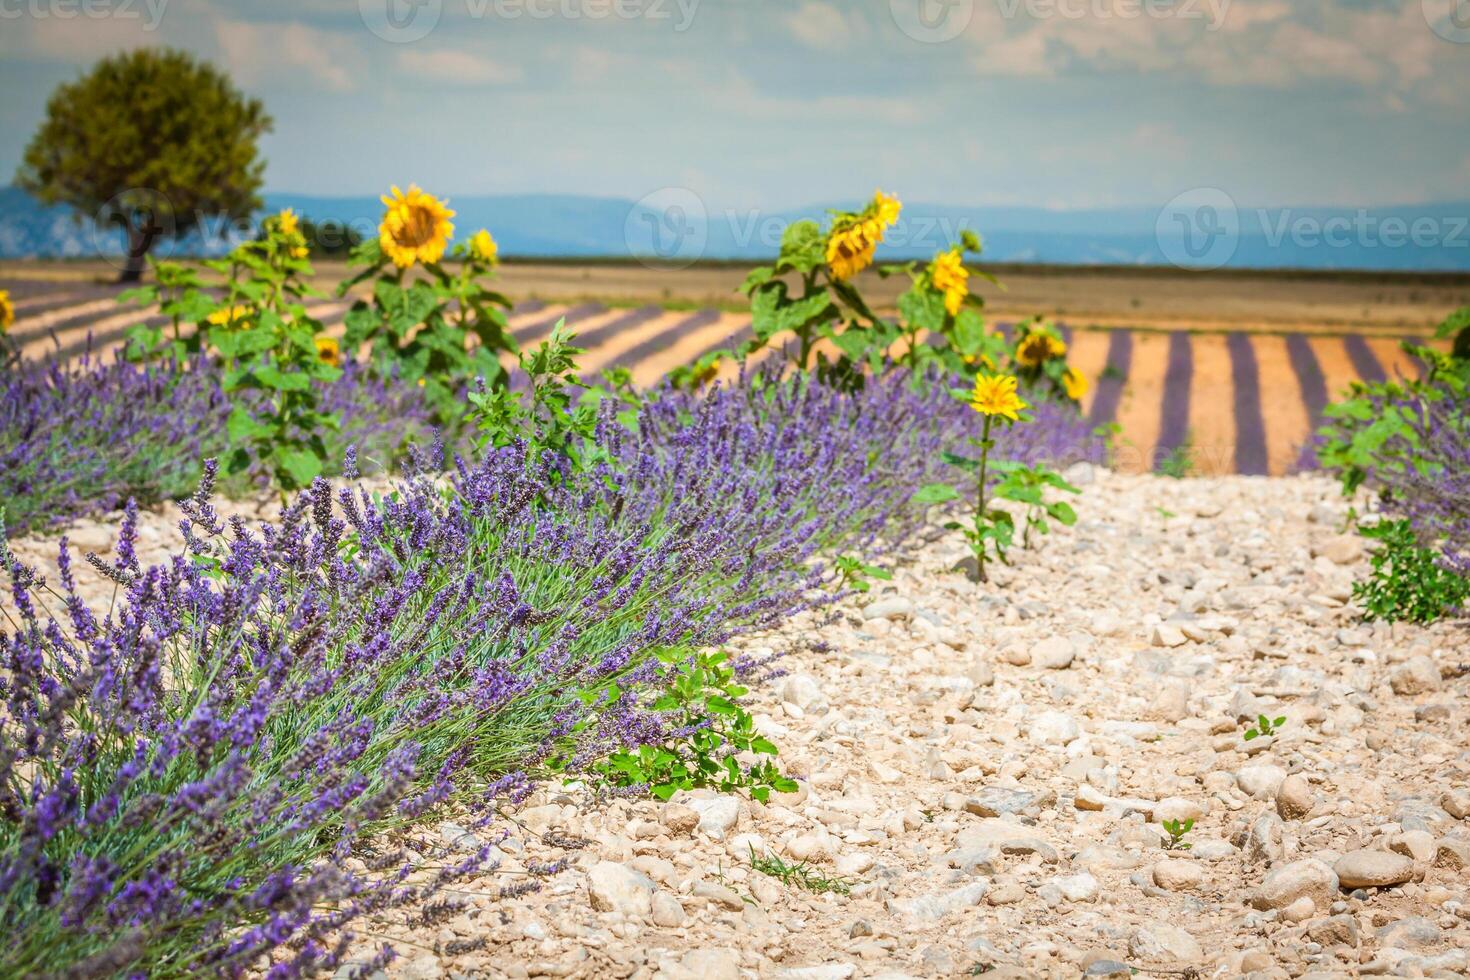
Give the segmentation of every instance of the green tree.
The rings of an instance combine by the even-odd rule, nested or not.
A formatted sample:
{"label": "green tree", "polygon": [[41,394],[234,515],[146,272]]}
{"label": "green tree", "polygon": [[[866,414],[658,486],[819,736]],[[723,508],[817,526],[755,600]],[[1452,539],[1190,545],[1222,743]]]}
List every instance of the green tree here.
{"label": "green tree", "polygon": [[139,280],[149,251],[162,239],[186,235],[208,218],[233,221],[245,218],[258,209],[264,162],[257,154],[257,139],[272,127],[261,103],[240,93],[223,72],[178,50],[141,49],[104,59],[77,81],[59,86],[50,98],[45,119],[26,150],[14,182],[45,203],[72,205],[78,216],[93,215],[99,224],[121,226],[127,234],[127,258],[120,280]]}

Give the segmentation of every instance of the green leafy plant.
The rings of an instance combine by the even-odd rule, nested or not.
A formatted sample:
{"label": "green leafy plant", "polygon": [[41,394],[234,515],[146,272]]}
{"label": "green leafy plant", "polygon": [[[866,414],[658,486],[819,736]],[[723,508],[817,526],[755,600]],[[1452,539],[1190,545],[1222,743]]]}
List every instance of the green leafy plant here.
{"label": "green leafy plant", "polygon": [[[317,258],[346,258],[363,243],[364,237],[360,231],[351,225],[336,219],[326,219],[318,222],[304,216],[300,219],[300,227],[311,256]],[[259,238],[268,234],[262,229]]]}
{"label": "green leafy plant", "polygon": [[1278,717],[1273,720],[1261,713],[1254,724],[1245,731],[1243,737],[1245,741],[1251,741],[1259,737],[1271,737],[1279,733],[1280,728],[1288,722],[1285,716]]}
{"label": "green leafy plant", "polygon": [[[200,351],[203,338],[199,328],[219,307],[218,301],[206,291],[206,285],[196,268],[172,261],[157,261],[149,258],[153,274],[151,283],[123,291],[116,297],[119,303],[134,302],[147,309],[157,306],[159,312],[169,317],[167,333],[163,326],[138,325],[129,331],[125,354],[129,360],[145,362],[167,357],[180,365]],[[185,333],[184,324],[191,324],[189,332]]]}
{"label": "green leafy plant", "polygon": [[1436,331],[1436,339],[1453,339],[1451,357],[1462,360],[1470,360],[1470,307],[1461,307],[1455,311],[1440,324]]}
{"label": "green leafy plant", "polygon": [[680,365],[667,372],[664,379],[674,389],[687,391],[697,391],[713,382],[724,362],[736,356],[732,351],[721,349],[708,352],[692,363]]}
{"label": "green leafy plant", "polygon": [[1165,851],[1179,851],[1191,849],[1192,844],[1184,840],[1185,836],[1194,828],[1195,821],[1192,817],[1184,820],[1166,820],[1160,825],[1169,836],[1168,840],[1163,842],[1162,846]]}
{"label": "green leafy plant", "polygon": [[1194,475],[1194,437],[1190,430],[1179,444],[1158,460],[1155,471],[1160,475],[1176,479],[1183,479]]}
{"label": "green leafy plant", "polygon": [[221,386],[226,393],[256,389],[266,396],[251,410],[237,400],[225,422],[230,450],[226,460],[228,473],[239,474],[258,462],[266,466],[275,486],[284,492],[305,487],[322,472],[328,459],[325,435],[340,428],[340,418],[321,409],[318,385],[341,377],[342,343],[324,334],[323,324],[308,314],[304,301],[319,294],[308,284],[313,272],[298,217],[288,209],[264,219],[261,236],[235,247],[228,256],[201,264],[221,278],[206,282],[199,269],[168,261],[154,262],[155,282],[124,292],[118,299],[158,307],[171,318],[168,328],[141,326],[130,331],[126,354],[134,360],[169,359],[181,365],[202,354],[216,358],[222,369]]}
{"label": "green leafy plant", "polygon": [[1076,523],[1077,516],[1073,507],[1065,501],[1048,501],[1046,493],[1048,489],[1079,495],[1080,489],[1066,481],[1063,477],[1043,465],[1028,465],[1012,461],[998,461],[991,465],[1003,477],[995,492],[997,498],[1024,505],[1026,515],[1022,546],[1030,548],[1032,530],[1044,535],[1050,533],[1050,520],[1069,527]]}
{"label": "green leafy plant", "polygon": [[[966,402],[984,418],[980,437],[969,437],[968,441],[980,451],[978,456],[967,456],[945,451],[941,455],[945,462],[975,475],[974,493],[975,507],[968,522],[951,521],[944,524],[947,529],[962,531],[976,563],[975,579],[978,584],[988,581],[985,567],[988,555],[993,550],[998,560],[1005,562],[1015,534],[1015,519],[1007,510],[991,506],[994,498],[989,495],[990,454],[995,444],[992,434],[994,425],[1010,425],[1030,419],[1022,413],[1027,406],[1017,393],[1017,380],[1012,375],[977,375],[973,389],[952,389],[953,396]],[[965,491],[951,483],[933,483],[922,487],[914,496],[915,502],[925,505],[942,504],[966,498]],[[1046,484],[1034,486],[1035,494],[1026,493],[1024,503],[1047,510],[1040,491]],[[1014,483],[1010,491],[1020,493],[1024,483]],[[1065,516],[1072,508],[1057,512]]]}
{"label": "green leafy plant", "polygon": [[1416,423],[1427,405],[1448,398],[1459,400],[1470,394],[1470,306],[1451,313],[1438,327],[1436,338],[1454,340],[1453,352],[1447,355],[1432,348],[1404,342],[1401,348],[1424,365],[1420,378],[1394,378],[1381,382],[1353,382],[1345,397],[1328,405],[1313,448],[1318,464],[1339,477],[1345,496],[1354,493],[1376,472],[1391,474],[1417,464],[1419,437]]}
{"label": "green leafy plant", "polygon": [[502,448],[522,441],[533,450],[527,455],[528,465],[550,454],[566,459],[578,471],[605,457],[594,441],[598,402],[605,397],[634,399],[616,390],[594,389],[576,374],[576,358],[585,351],[572,343],[576,338],[560,320],[546,341],[532,351],[519,354],[520,367],[527,381],[525,391],[504,386],[492,387],[479,377],[467,397],[472,409],[464,419],[478,434],[479,446]]}
{"label": "green leafy plant", "polygon": [[[737,703],[748,691],[736,682],[724,651],[697,653],[676,649],[659,652],[659,658],[673,673],[668,689],[652,705],[653,710],[664,713],[670,730],[688,733],[662,746],[644,746],[633,752],[619,751],[594,767],[596,773],[614,787],[646,785],[655,797],[667,799],[680,789],[713,788],[726,793],[742,788],[764,803],[772,792],[795,792],[797,783],[781,773],[771,757],[778,755],[776,746],[756,731],[752,716]],[[590,703],[609,692],[600,689],[583,696]],[[755,758],[742,765],[740,754]]]}
{"label": "green leafy plant", "polygon": [[786,885],[798,887],[815,894],[834,893],[848,896],[851,886],[845,878],[831,876],[804,862],[790,863],[771,852],[759,857],[752,846],[750,850],[751,867],[755,870],[781,881]]}
{"label": "green leafy plant", "polygon": [[1442,565],[1440,552],[1420,544],[1409,520],[1383,520],[1372,526],[1360,526],[1360,533],[1379,543],[1370,557],[1371,573],[1367,581],[1354,583],[1352,596],[1363,605],[1367,618],[1425,624],[1433,622],[1470,602],[1470,581]]}
{"label": "green leafy plant", "polygon": [[289,209],[265,221],[266,237],[239,245],[227,259],[210,264],[227,272],[225,305],[205,319],[210,326],[201,341],[224,363],[222,386],[226,392],[256,389],[267,396],[252,412],[242,404],[235,404],[225,424],[232,449],[228,462],[230,472],[241,473],[257,460],[268,466],[276,486],[284,492],[305,487],[322,472],[328,460],[324,434],[340,427],[338,416],[321,409],[317,382],[330,382],[341,376],[342,349],[339,340],[324,335],[322,324],[307,313],[303,299],[316,294],[306,282],[312,272],[307,256],[308,252],[295,215]]}
{"label": "green leafy plant", "polygon": [[880,567],[867,564],[853,556],[838,556],[833,564],[840,577],[841,587],[863,593],[870,591],[871,587],[870,579],[888,581],[892,579],[892,573]]}

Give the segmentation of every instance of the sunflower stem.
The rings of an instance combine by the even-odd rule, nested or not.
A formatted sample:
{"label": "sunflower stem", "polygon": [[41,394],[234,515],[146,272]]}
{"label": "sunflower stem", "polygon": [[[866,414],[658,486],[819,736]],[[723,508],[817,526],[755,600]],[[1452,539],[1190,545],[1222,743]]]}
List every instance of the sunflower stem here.
{"label": "sunflower stem", "polygon": [[986,548],[983,530],[986,520],[986,497],[985,493],[987,472],[988,456],[992,444],[991,435],[993,416],[985,415],[983,423],[980,463],[978,475],[976,527],[978,540],[976,549],[977,567],[977,587],[989,581],[985,570],[985,554]]}

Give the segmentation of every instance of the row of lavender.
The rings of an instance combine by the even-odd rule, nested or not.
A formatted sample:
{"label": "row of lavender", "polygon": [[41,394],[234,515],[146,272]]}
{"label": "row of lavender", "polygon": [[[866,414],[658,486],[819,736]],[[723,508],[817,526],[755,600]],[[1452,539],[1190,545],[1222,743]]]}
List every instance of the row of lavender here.
{"label": "row of lavender", "polygon": [[1365,486],[1375,492],[1376,512],[1359,525],[1365,535],[1378,541],[1371,578],[1356,587],[1356,594],[1371,617],[1429,622],[1448,614],[1465,614],[1470,607],[1470,307],[1452,314],[1436,332],[1440,339],[1455,338],[1450,355],[1423,347],[1409,347],[1425,363],[1422,377],[1356,385],[1346,398],[1328,408],[1328,422],[1310,450],[1317,462],[1338,476],[1349,494]]}
{"label": "row of lavender", "polygon": [[[493,802],[519,793],[533,774],[590,772],[612,752],[661,745],[682,734],[649,701],[688,652],[828,600],[842,584],[825,558],[850,552],[880,556],[906,543],[925,519],[912,494],[945,466],[940,453],[976,429],[980,418],[938,385],[899,374],[855,388],[769,374],[699,393],[668,388],[633,412],[611,398],[599,403],[588,444],[597,462],[574,469],[516,439],[456,460],[419,459],[390,497],[316,483],[288,506],[278,524],[255,529],[219,520],[208,501],[215,466],[204,467],[204,488],[187,503],[186,545],[168,566],[142,568],[134,556],[132,518],[124,522],[112,567],[120,598],[106,617],[90,611],[76,592],[63,544],[60,582],[46,584],[7,555],[17,619],[4,634],[0,760],[0,918],[8,924],[0,975],[236,975],[273,950],[271,976],[299,975],[334,966],[346,950],[348,922],[389,906],[420,900],[452,879],[485,870],[487,851],[419,873],[384,835],[451,800],[488,820]],[[1032,424],[998,435],[997,454],[1025,461],[1082,459],[1098,450],[1072,405],[1039,401]],[[176,431],[152,428],[165,413],[137,408],[98,423],[179,449],[176,459],[208,447],[208,417],[180,413]],[[119,366],[49,382],[118,385],[147,403],[160,379]],[[171,402],[209,411],[209,382],[204,374],[175,380]],[[365,859],[368,872],[348,871],[347,856]],[[145,444],[138,465],[159,461]]]}
{"label": "row of lavender", "polygon": [[[223,390],[220,372],[208,363],[100,361],[85,357],[70,362],[51,359],[23,362],[0,373],[0,494],[6,528],[12,535],[118,509],[129,498],[144,504],[187,496],[198,483],[202,458],[222,457],[232,449],[225,424],[233,402],[265,398],[258,392],[231,395]],[[342,423],[326,433],[332,458],[340,460],[348,445],[357,447],[364,458],[392,462],[407,441],[427,439],[431,430],[431,412],[417,391],[390,375],[374,375],[350,363],[338,379],[320,384],[322,402]],[[270,482],[258,459],[231,480],[228,489],[238,494]]]}

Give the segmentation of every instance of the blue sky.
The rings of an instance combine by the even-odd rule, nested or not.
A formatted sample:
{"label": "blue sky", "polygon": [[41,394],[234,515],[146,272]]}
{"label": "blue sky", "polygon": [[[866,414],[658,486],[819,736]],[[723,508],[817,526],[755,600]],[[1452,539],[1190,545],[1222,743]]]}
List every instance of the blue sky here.
{"label": "blue sky", "polygon": [[101,55],[145,43],[182,46],[227,68],[242,88],[264,100],[276,123],[265,143],[268,190],[361,195],[412,181],[445,194],[564,192],[636,198],[665,187],[688,187],[713,206],[775,208],[866,196],[878,185],[911,200],[1066,207],[1155,206],[1193,187],[1219,187],[1243,205],[1375,205],[1470,199],[1470,16],[1449,20],[1452,0],[521,0],[0,0],[0,183],[7,181],[52,89]]}

